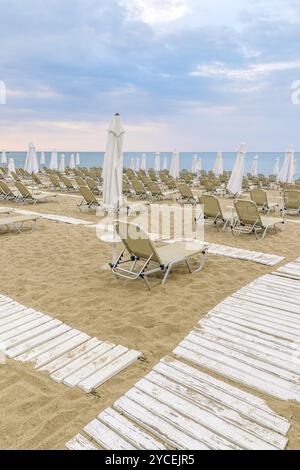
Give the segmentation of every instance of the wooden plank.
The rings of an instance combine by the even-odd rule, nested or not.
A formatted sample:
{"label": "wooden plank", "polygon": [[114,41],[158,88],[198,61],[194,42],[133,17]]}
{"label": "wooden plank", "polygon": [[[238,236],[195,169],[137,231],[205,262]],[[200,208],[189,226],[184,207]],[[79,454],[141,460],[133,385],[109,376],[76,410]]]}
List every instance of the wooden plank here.
{"label": "wooden plank", "polygon": [[[135,387],[128,392],[127,392],[125,396],[140,405],[146,408],[151,414],[158,416],[166,421],[170,424],[177,427],[180,431],[194,438],[199,440],[212,449],[227,450],[232,449],[230,450],[241,448],[241,447],[231,442],[225,438],[215,433],[199,422],[195,421],[195,417],[191,418],[174,408],[174,403],[168,402],[167,404],[145,393],[137,388]],[[173,395],[173,401],[175,398]]]}
{"label": "wooden plank", "polygon": [[20,313],[15,313],[1,320],[0,321],[0,334],[5,332],[5,327],[12,324],[14,329],[15,326],[19,326],[19,324],[14,324],[19,320],[23,320],[24,318],[28,318],[28,316],[33,314],[42,316],[42,314],[38,313],[35,311],[31,309],[26,309],[28,310],[24,310]]}
{"label": "wooden plank", "polygon": [[103,423],[115,432],[120,435],[126,437],[126,440],[132,444],[138,449],[143,450],[165,450],[166,448],[164,444],[160,442],[124,416],[117,412],[111,408],[109,408],[104,411],[98,415],[97,419]]}
{"label": "wooden plank", "polygon": [[66,443],[66,448],[70,450],[77,451],[89,451],[89,450],[93,451],[100,450],[100,449],[96,447],[93,443],[80,434],[77,434],[75,437]]}
{"label": "wooden plank", "polygon": [[224,363],[218,358],[218,359],[206,356],[200,351],[197,353],[180,345],[174,351],[175,356],[182,358],[197,365],[201,366],[214,371],[238,382],[264,392],[271,396],[285,400],[295,400],[300,401],[300,394],[292,390],[289,390],[271,382],[265,376],[261,377],[261,372],[253,368],[246,367],[242,364],[239,363],[239,369],[230,363]]}
{"label": "wooden plank", "polygon": [[37,356],[33,361],[36,369],[51,371],[55,370],[56,364],[60,357],[64,355],[73,351],[91,339],[87,334],[81,333],[77,330],[71,330],[72,332],[76,332],[75,336],[71,335],[71,338],[67,339],[62,343],[47,351]]}
{"label": "wooden plank", "polygon": [[79,387],[87,393],[89,393],[93,390],[97,388],[101,385],[120,372],[135,362],[141,355],[138,351],[130,350],[113,360],[108,364],[97,372],[87,378],[79,383]]}
{"label": "wooden plank", "polygon": [[[64,383],[70,387],[78,385],[78,384],[91,376],[100,369],[106,364],[110,362],[112,357],[116,357],[128,349],[121,346],[116,346],[112,343],[106,342],[101,344],[98,348],[94,349],[91,353],[84,358],[84,362],[80,364],[76,370],[73,363],[69,364],[72,366],[72,373],[64,378]],[[62,370],[58,372],[62,372]]]}
{"label": "wooden plank", "polygon": [[0,318],[1,320],[5,319],[10,316],[16,313],[22,312],[22,311],[26,310],[26,308],[21,306],[16,305],[16,306],[11,307],[7,309],[4,309],[0,314]]}
{"label": "wooden plank", "polygon": [[136,447],[128,442],[105,425],[96,419],[95,419],[84,428],[84,432],[91,437],[105,449],[108,450],[115,450],[113,451],[122,450],[136,450]]}
{"label": "wooden plank", "polygon": [[53,321],[50,317],[42,316],[15,329],[6,333],[0,335],[0,341],[1,341],[8,346],[5,347],[9,348],[13,347],[22,342],[35,335],[37,328],[50,323]]}
{"label": "wooden plank", "polygon": [[211,448],[198,439],[193,437],[178,429],[177,427],[151,412],[142,406],[129,399],[128,397],[124,396],[114,404],[114,408],[150,432],[163,442],[179,450],[208,450]]}
{"label": "wooden plank", "polygon": [[[227,407],[220,403],[213,400],[210,395],[206,395],[187,387],[185,383],[181,384],[175,382],[155,372],[151,372],[146,377],[144,381],[139,382],[138,388],[166,404],[172,403],[170,406],[180,412],[184,409],[184,414],[205,425],[211,430],[220,434],[227,439],[248,449],[257,448],[265,449],[265,442],[276,448],[284,449],[287,443],[287,439],[275,432],[268,430],[264,427],[244,417],[237,411]],[[171,402],[170,397],[174,397]]]}
{"label": "wooden plank", "polygon": [[[251,301],[259,305],[264,305],[268,306],[270,305],[270,301],[263,296],[255,295],[255,297],[251,295],[243,294],[238,294],[238,293],[233,295],[233,297],[234,297]],[[296,305],[292,304],[288,302],[281,302],[277,301],[276,304],[274,301],[273,305],[278,308],[282,310],[284,310],[288,312],[298,313],[300,308]]]}
{"label": "wooden plank", "polygon": [[168,378],[178,384],[181,384],[192,389],[237,412],[256,423],[279,434],[284,435],[287,433],[290,427],[288,420],[280,417],[266,407],[265,403],[261,404],[251,394],[240,393],[240,390],[225,383],[215,379],[204,373],[181,362],[174,360],[170,362],[168,358],[167,362],[161,361],[154,369],[154,371]]}
{"label": "wooden plank", "polygon": [[47,371],[51,374],[66,366],[86,353],[99,345],[99,342],[97,338],[92,338],[87,340],[86,340],[76,348],[73,348],[64,354],[61,355],[56,359],[42,367],[38,367],[39,370]]}
{"label": "wooden plank", "polygon": [[3,303],[0,307],[0,313],[7,312],[5,311],[18,307],[16,308],[20,308],[24,307],[22,306],[16,302],[15,302],[11,300],[10,301]]}
{"label": "wooden plank", "polygon": [[0,337],[4,336],[7,332],[8,333],[10,338],[11,337],[16,336],[16,331],[25,331],[24,329],[22,330],[18,330],[18,328],[25,326],[29,323],[31,323],[35,320],[40,319],[45,317],[41,314],[34,312],[36,313],[30,313],[27,315],[23,316],[15,321],[9,322],[5,325],[2,326],[0,330]]}
{"label": "wooden plank", "polygon": [[237,293],[232,295],[234,299],[236,295],[245,293],[251,295],[255,298],[257,296],[265,298],[269,298],[271,300],[275,302],[282,302],[290,304],[294,304],[299,305],[299,301],[300,297],[295,293],[291,297],[290,293],[286,293],[283,291],[279,292],[278,290],[273,290],[256,285],[254,286],[248,286],[242,289]]}
{"label": "wooden plank", "polygon": [[[283,362],[283,367],[280,367],[279,359],[276,366],[276,361],[271,358],[264,355],[259,356],[257,352],[236,344],[231,341],[224,340],[221,338],[210,335],[204,332],[199,332],[199,334],[190,334],[184,339],[196,346],[200,345],[209,349],[223,353],[230,357],[233,357],[240,361],[254,366],[261,370],[272,373],[290,382],[293,382],[299,385],[299,375],[286,369]],[[292,363],[292,356],[291,361]]]}
{"label": "wooden plank", "polygon": [[[8,350],[8,357],[15,358],[20,355],[58,336],[65,331],[65,325],[60,322],[54,321],[48,323],[40,327],[40,335],[36,336],[30,338],[26,341]],[[51,328],[50,323],[52,323]]]}
{"label": "wooden plank", "polygon": [[78,330],[73,330],[69,326],[64,324],[64,332],[59,336],[29,351],[28,351],[21,355],[15,358],[20,362],[31,362],[35,360],[39,356],[51,350],[77,335],[80,333]]}

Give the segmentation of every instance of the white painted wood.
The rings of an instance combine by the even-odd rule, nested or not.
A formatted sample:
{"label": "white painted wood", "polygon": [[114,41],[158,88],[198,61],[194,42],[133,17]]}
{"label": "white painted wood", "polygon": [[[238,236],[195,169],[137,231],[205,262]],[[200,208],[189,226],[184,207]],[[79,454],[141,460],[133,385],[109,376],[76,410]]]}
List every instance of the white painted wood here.
{"label": "white painted wood", "polygon": [[131,444],[122,438],[117,434],[102,423],[96,419],[95,419],[84,428],[84,432],[91,437],[105,449],[108,450],[136,450],[136,447]]}
{"label": "white painted wood", "polygon": [[93,339],[86,340],[76,348],[73,348],[64,354],[61,355],[56,359],[42,367],[39,367],[39,370],[47,371],[50,374],[55,373],[55,372],[71,363],[73,361],[78,359],[78,358],[99,345],[97,338],[91,338]]}
{"label": "white painted wood", "polygon": [[[42,371],[54,372],[57,369],[55,368],[60,366],[62,362],[65,362],[65,356],[67,353],[74,352],[74,350],[81,346],[89,340],[90,340],[90,336],[84,333],[80,333],[60,344],[54,348],[42,354],[35,358],[33,362],[35,364],[35,368]],[[63,361],[60,360],[61,357],[64,357]]]}
{"label": "white painted wood", "polygon": [[233,295],[233,299],[237,295],[241,294],[252,295],[255,300],[256,296],[270,299],[270,301],[274,302],[285,302],[293,304],[299,305],[299,297],[294,292],[293,296],[286,294],[282,291],[283,292],[276,291],[272,291],[266,288],[261,288],[256,285],[254,286],[248,286],[241,290],[237,293]]}
{"label": "white painted wood", "polygon": [[150,432],[168,445],[174,447],[179,450],[208,450],[211,448],[199,440],[183,432],[177,427],[148,410],[144,407],[124,396],[114,404],[114,408]]}
{"label": "white painted wood", "polygon": [[[247,294],[240,294],[238,293],[233,295],[233,297],[243,299],[254,302],[254,303],[268,306],[270,305],[270,301],[263,296],[259,296],[257,293],[255,296]],[[288,302],[284,302],[276,301],[277,302],[272,302],[273,305],[278,308],[290,312],[297,313],[299,312],[299,308],[298,306]]]}
{"label": "white painted wood", "polygon": [[[188,417],[181,412],[174,408],[174,403],[169,402],[167,404],[145,393],[137,388],[135,387],[128,392],[127,392],[125,396],[144,407],[154,415],[158,416],[176,427],[182,432],[194,438],[199,440],[212,449],[226,450],[242,448],[219,435],[218,435],[196,420],[198,416],[192,418]],[[176,396],[173,396],[172,400],[175,400]]]}
{"label": "white painted wood", "polygon": [[[25,310],[24,310],[20,313],[15,313],[5,318],[0,320],[0,334],[5,332],[5,327],[7,327],[7,325],[12,325],[12,328],[18,326],[23,323],[15,323],[19,320],[24,320],[25,318],[28,319],[28,316],[33,314],[42,316],[42,314],[38,314],[38,313],[31,309],[27,309]],[[26,319],[25,322],[27,321]]]}
{"label": "white painted wood", "polygon": [[40,327],[53,321],[50,317],[43,316],[37,318],[31,322],[27,322],[26,324],[7,332],[0,335],[0,340],[5,344],[8,349],[19,344],[32,336],[34,336],[38,327]]}
{"label": "white painted wood", "polygon": [[[213,351],[217,351],[226,355],[227,356],[232,357],[246,364],[257,367],[260,370],[269,372],[288,381],[299,385],[300,379],[298,375],[285,369],[283,363],[283,367],[279,367],[279,359],[278,362],[278,366],[273,364],[276,360],[272,361],[271,358],[263,355],[259,356],[258,352],[253,351],[246,347],[210,335],[207,333],[201,333],[197,334],[189,334],[184,340],[190,342],[194,345],[193,349],[199,345]],[[292,363],[292,356],[291,361]]]}
{"label": "white painted wood", "polygon": [[[8,350],[8,357],[14,358],[56,337],[63,333],[65,331],[65,327],[66,326],[54,320],[40,327],[40,334],[35,336],[20,344]],[[52,323],[52,325],[49,324]]]}
{"label": "white painted wood", "polygon": [[120,435],[126,437],[126,440],[135,446],[138,450],[164,450],[167,448],[163,444],[146,432],[140,427],[135,424],[127,418],[117,412],[113,408],[109,408],[105,410],[105,411],[98,415],[97,419],[101,422]]}
{"label": "white painted wood", "polygon": [[[123,370],[128,367],[136,361],[142,354],[138,352],[133,350],[128,351],[124,352],[119,355],[114,353],[115,357],[114,361],[111,356],[107,361],[107,365],[100,368],[100,370],[95,373],[79,383],[79,387],[88,393],[95,389]],[[121,351],[121,349],[118,350]]]}
{"label": "white painted wood", "polygon": [[[241,393],[239,389],[229,386],[227,388],[225,383],[214,379],[211,382],[211,377],[194,368],[186,365],[178,361],[166,362],[163,359],[154,369],[154,371],[178,384],[183,385],[221,404],[239,413],[248,419],[280,434],[284,435],[288,432],[290,425],[288,421],[276,415],[263,404],[252,399],[253,395]],[[149,375],[147,378],[150,380]]]}
{"label": "white painted wood", "polygon": [[36,358],[60,345],[64,343],[68,340],[74,337],[80,333],[78,330],[73,330],[69,326],[64,324],[64,332],[58,337],[48,341],[48,342],[37,347],[29,351],[28,351],[21,355],[16,357],[15,359],[20,362],[33,362]]}
{"label": "white painted wood", "polygon": [[66,448],[70,450],[77,451],[89,451],[89,450],[93,451],[100,450],[90,441],[80,434],[78,434],[72,439],[66,443]]}
{"label": "white painted wood", "polygon": [[294,391],[279,386],[269,381],[265,374],[261,377],[262,373],[256,369],[247,367],[243,364],[238,363],[239,369],[230,363],[223,363],[220,359],[206,356],[201,352],[197,353],[180,345],[174,351],[175,356],[182,358],[197,365],[201,366],[214,371],[238,382],[264,392],[271,396],[285,400],[300,400],[300,394]]}
{"label": "white painted wood", "polygon": [[0,313],[6,312],[8,310],[15,308],[20,308],[21,306],[21,305],[11,300],[7,302],[6,302],[0,306]]}
{"label": "white painted wood", "polygon": [[[138,383],[136,387],[147,393],[164,403],[170,403],[178,412],[184,410],[184,414],[206,425],[213,431],[217,431],[231,441],[246,448],[252,448],[258,446],[264,447],[265,443],[271,444],[272,446],[284,449],[287,443],[287,439],[275,432],[268,430],[264,427],[244,417],[236,411],[223,405],[219,402],[213,401],[209,395],[204,395],[192,389],[187,387],[185,383],[181,384],[175,382],[155,372],[151,372],[144,380]],[[173,396],[172,402],[169,398]]]}
{"label": "white painted wood", "polygon": [[17,305],[12,307],[5,309],[0,313],[0,320],[5,319],[10,316],[16,313],[24,311],[27,308]]}
{"label": "white painted wood", "polygon": [[[26,325],[30,324],[34,321],[45,317],[41,314],[34,312],[36,313],[30,313],[12,322],[6,323],[6,325],[2,325],[0,329],[0,337],[10,337],[16,336],[17,333],[18,335],[18,331],[26,331],[23,329],[18,330],[20,329],[18,328],[26,327]],[[4,335],[9,334],[9,336]],[[30,327],[26,329],[30,329]]]}
{"label": "white painted wood", "polygon": [[[85,357],[85,363],[79,365],[78,370],[74,369],[73,363],[69,365],[72,366],[72,373],[64,378],[64,383],[70,387],[75,386],[91,376],[105,365],[111,361],[111,358],[123,354],[124,350],[126,351],[128,349],[121,346],[116,346],[112,343],[102,343],[99,347],[93,350],[87,360]],[[62,370],[58,372],[64,372]]]}

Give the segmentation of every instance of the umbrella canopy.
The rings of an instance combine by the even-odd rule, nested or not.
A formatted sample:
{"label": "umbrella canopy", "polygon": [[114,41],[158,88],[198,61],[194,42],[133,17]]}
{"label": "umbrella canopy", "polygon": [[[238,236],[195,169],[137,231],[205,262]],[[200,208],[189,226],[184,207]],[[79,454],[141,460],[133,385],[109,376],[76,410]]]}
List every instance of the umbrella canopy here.
{"label": "umbrella canopy", "polygon": [[9,174],[13,172],[17,172],[16,171],[14,160],[13,158],[10,158],[8,164],[8,170]]}
{"label": "umbrella canopy", "polygon": [[45,152],[42,151],[41,153],[40,160],[40,165],[45,165]]}
{"label": "umbrella canopy", "polygon": [[251,170],[251,174],[253,177],[257,177],[258,173],[258,163],[259,157],[257,154],[253,159]]}
{"label": "umbrella canopy", "polygon": [[141,170],[146,171],[147,171],[146,155],[145,152],[142,156],[141,163]]}
{"label": "umbrella canopy", "polygon": [[131,170],[135,171],[135,162],[134,158],[131,158],[131,162],[130,166]]}
{"label": "umbrella canopy", "polygon": [[1,160],[1,164],[3,164],[3,165],[7,163],[7,160],[5,151],[2,151]]}
{"label": "umbrella canopy", "polygon": [[294,163],[294,178],[296,176],[297,170],[297,161],[295,158]]}
{"label": "umbrella canopy", "polygon": [[217,155],[215,163],[213,169],[213,173],[217,176],[219,176],[223,174],[223,158],[222,153],[219,152]]}
{"label": "umbrella canopy", "polygon": [[27,155],[24,169],[30,174],[39,172],[38,158],[37,157],[36,149],[33,143],[30,143],[29,146]]}
{"label": "umbrella canopy", "polygon": [[173,153],[170,169],[170,175],[174,178],[178,178],[179,176],[179,153],[175,150]]}
{"label": "umbrella canopy", "polygon": [[53,150],[51,156],[51,158],[49,168],[52,170],[57,170],[58,168],[58,160],[57,151],[55,150]]}
{"label": "umbrella canopy", "polygon": [[75,158],[74,154],[71,154],[69,167],[71,168],[69,169],[75,169]]}
{"label": "umbrella canopy", "polygon": [[168,170],[168,158],[166,157],[164,157],[163,164],[163,170]]}
{"label": "umbrella canopy", "polygon": [[246,148],[245,144],[241,144],[238,150],[238,152],[235,164],[230,178],[227,187],[227,189],[231,194],[236,195],[240,195],[242,192],[242,185],[244,173],[245,166],[245,162]]}
{"label": "umbrella canopy", "polygon": [[137,157],[135,167],[135,171],[140,171],[140,159],[138,158]]}
{"label": "umbrella canopy", "polygon": [[279,181],[283,183],[292,183],[294,179],[294,168],[295,152],[292,146],[289,146],[286,152],[283,164],[278,176]]}
{"label": "umbrella canopy", "polygon": [[192,162],[192,166],[191,170],[193,174],[196,174],[197,172],[198,158],[196,154],[193,157]]}
{"label": "umbrella canopy", "polygon": [[76,164],[77,166],[80,165],[80,155],[78,152],[76,155]]}
{"label": "umbrella canopy", "polygon": [[61,173],[65,173],[65,155],[63,154],[61,154],[61,158],[59,168],[59,170]]}
{"label": "umbrella canopy", "polygon": [[116,114],[113,119],[108,130],[108,136],[106,152],[104,159],[103,172],[103,208],[110,210],[116,210],[122,205],[122,186],[123,164],[123,151],[124,135],[125,133],[122,127],[120,115]]}
{"label": "umbrella canopy", "polygon": [[273,171],[273,174],[277,177],[278,177],[280,170],[280,159],[281,158],[277,157],[275,163]]}
{"label": "umbrella canopy", "polygon": [[202,168],[202,158],[200,157],[198,158],[197,167],[197,173],[199,174],[201,172]]}
{"label": "umbrella canopy", "polygon": [[158,151],[155,155],[154,168],[155,172],[157,172],[157,174],[160,170],[160,165],[161,167],[160,160],[160,154]]}

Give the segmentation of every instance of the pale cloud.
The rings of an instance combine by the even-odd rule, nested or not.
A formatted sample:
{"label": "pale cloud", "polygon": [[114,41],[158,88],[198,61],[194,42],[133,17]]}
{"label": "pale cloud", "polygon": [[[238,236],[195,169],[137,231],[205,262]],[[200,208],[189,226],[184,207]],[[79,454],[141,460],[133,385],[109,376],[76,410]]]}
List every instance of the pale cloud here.
{"label": "pale cloud", "polygon": [[279,62],[255,64],[245,68],[229,68],[226,64],[219,62],[210,63],[210,64],[200,65],[189,75],[193,76],[206,77],[234,80],[244,80],[249,81],[258,79],[264,75],[276,72],[281,72],[300,69],[300,60],[294,60],[296,61]]}
{"label": "pale cloud", "polygon": [[148,24],[152,25],[159,23],[171,22],[183,17],[188,12],[188,0],[120,0],[119,4],[127,9],[129,19],[140,20]]}

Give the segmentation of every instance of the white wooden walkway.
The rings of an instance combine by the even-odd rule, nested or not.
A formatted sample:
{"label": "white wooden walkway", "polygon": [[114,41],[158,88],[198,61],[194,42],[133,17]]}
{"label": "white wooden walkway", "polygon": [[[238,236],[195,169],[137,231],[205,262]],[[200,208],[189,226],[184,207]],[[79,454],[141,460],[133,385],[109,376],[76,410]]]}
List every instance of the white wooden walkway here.
{"label": "white wooden walkway", "polygon": [[101,413],[76,436],[66,444],[67,448],[75,450],[102,449],[124,450],[143,449],[267,449],[284,449],[287,444],[287,435],[290,425],[288,420],[275,414],[264,401],[253,394],[241,390],[211,376],[209,370],[244,385],[283,400],[300,400],[300,258],[273,273],[261,277],[236,293],[214,308],[176,348],[173,357],[165,358],[144,378],[109,408]]}
{"label": "white wooden walkway", "polygon": [[48,316],[20,304],[7,297],[0,295],[0,348],[8,357],[20,362],[31,362],[37,371],[47,372],[52,380],[70,387],[78,387],[88,394],[115,375],[132,364],[140,357],[142,353],[109,342],[101,341]]}

